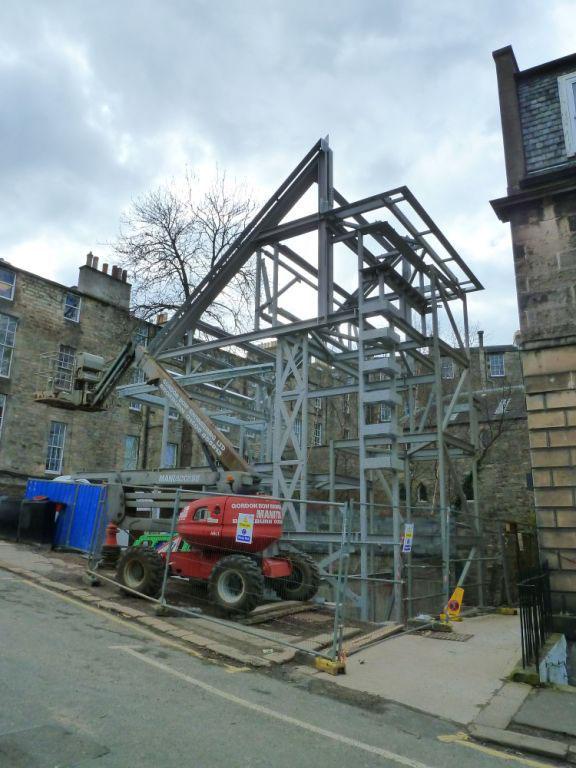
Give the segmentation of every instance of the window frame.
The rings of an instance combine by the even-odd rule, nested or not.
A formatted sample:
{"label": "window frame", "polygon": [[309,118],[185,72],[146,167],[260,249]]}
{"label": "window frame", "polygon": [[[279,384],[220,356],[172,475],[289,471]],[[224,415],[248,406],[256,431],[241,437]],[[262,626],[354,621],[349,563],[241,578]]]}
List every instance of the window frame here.
{"label": "window frame", "polygon": [[[73,291],[68,291],[65,295],[63,316],[65,320],[78,324],[80,322],[80,318],[82,299],[79,295],[72,292]],[[74,307],[76,310],[76,317],[68,317],[65,313],[70,306],[68,303],[68,297],[72,297],[79,303]]]}
{"label": "window frame", "polygon": [[7,401],[7,395],[3,393],[0,393],[0,439],[1,439],[6,415]]}
{"label": "window frame", "polygon": [[507,411],[510,405],[512,400],[511,396],[505,397],[500,399],[494,411],[494,416],[503,416]]}
{"label": "window frame", "polygon": [[150,329],[148,325],[144,323],[139,323],[136,327],[133,332],[132,337],[133,342],[138,346],[143,346],[141,347],[147,348],[150,341]]}
{"label": "window frame", "polygon": [[[139,435],[125,434],[124,437],[124,444],[123,467],[123,471],[136,471],[138,468],[140,445],[140,439]],[[134,441],[134,445],[136,446],[134,461],[135,466],[127,466],[127,445],[130,440]]]}
{"label": "window frame", "polygon": [[[441,380],[453,380],[455,377],[455,369],[454,360],[450,357],[441,357]],[[448,363],[450,367],[448,372],[447,368]]]}
{"label": "window frame", "polygon": [[318,447],[322,445],[323,433],[323,423],[319,420],[315,420],[313,427],[313,446]]}
{"label": "window frame", "polygon": [[[68,424],[65,422],[51,421],[48,436],[45,464],[45,473],[58,475],[62,474],[62,469],[64,461],[64,453],[66,442]],[[62,436],[61,444],[52,443],[53,429],[57,425],[64,428],[60,431]],[[51,450],[59,450],[59,460],[57,469],[51,469],[49,466],[52,460]]]}
{"label": "window frame", "polygon": [[576,71],[557,77],[558,87],[566,154],[569,157],[576,155]]}
{"label": "window frame", "polygon": [[[18,327],[18,320],[11,315],[4,313],[0,313],[0,320],[5,317],[11,323],[13,323],[12,344],[9,344],[4,341],[0,340],[0,378],[10,379],[11,374],[11,368],[13,357],[13,351],[15,348],[15,338]],[[2,373],[2,366],[4,359],[5,349],[9,349],[10,353],[7,373]],[[7,327],[7,334],[11,332]]]}
{"label": "window frame", "polygon": [[[501,378],[505,377],[506,373],[505,368],[505,356],[503,352],[497,352],[493,353],[488,353],[488,364],[489,376],[492,378]],[[502,364],[501,373],[494,373],[492,365],[492,360],[497,357],[502,359]]]}
{"label": "window frame", "polygon": [[[163,458],[163,469],[172,469],[177,467],[178,461],[178,449],[179,447],[177,442],[167,442],[166,445],[165,455]],[[169,446],[173,448],[173,462],[169,464],[167,455]]]}
{"label": "window frame", "polygon": [[302,439],[302,420],[299,415],[293,422],[293,431],[296,438],[299,444],[301,443]]}
{"label": "window frame", "polygon": [[173,421],[177,421],[179,419],[180,415],[178,411],[175,407],[171,406],[168,406],[169,408],[168,418]]}
{"label": "window frame", "polygon": [[[142,369],[137,366],[134,366],[132,372],[131,380],[131,384],[142,384],[146,382],[146,377],[145,373]],[[140,413],[142,410],[142,402],[134,400],[129,400],[129,410],[133,412]]]}
{"label": "window frame", "polygon": [[13,276],[13,280],[11,284],[11,291],[10,296],[3,296],[0,292],[0,299],[7,301],[13,301],[14,297],[16,282],[16,272],[8,267],[0,266],[0,272],[5,271]]}
{"label": "window frame", "polygon": [[393,418],[393,412],[392,407],[389,403],[381,402],[378,406],[378,423],[390,423]]}
{"label": "window frame", "polygon": [[[54,386],[64,391],[69,392],[73,391],[74,381],[74,374],[76,354],[76,348],[71,345],[65,344],[60,344],[57,357],[57,362],[54,377]],[[69,374],[69,385],[64,386],[61,382],[65,381]]]}

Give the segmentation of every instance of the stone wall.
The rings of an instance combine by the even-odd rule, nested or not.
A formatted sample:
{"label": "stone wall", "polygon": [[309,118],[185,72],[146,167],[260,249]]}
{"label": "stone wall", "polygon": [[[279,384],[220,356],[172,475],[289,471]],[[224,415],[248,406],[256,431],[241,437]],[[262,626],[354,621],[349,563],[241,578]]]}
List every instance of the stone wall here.
{"label": "stone wall", "polygon": [[530,528],[535,525],[534,496],[532,489],[530,454],[527,423],[525,418],[511,418],[506,420],[502,431],[482,456],[479,463],[479,487],[482,513],[488,521],[503,521],[520,523]]}
{"label": "stone wall", "polygon": [[572,55],[522,72],[518,70],[512,48],[495,51],[509,195],[491,203],[501,220],[510,222],[520,322],[522,359],[525,382],[536,511],[541,558],[550,565],[554,607],[557,621],[567,630],[576,628],[576,365],[576,190],[574,182],[575,157],[567,156],[557,77],[576,71],[576,56]]}
{"label": "stone wall", "polygon": [[551,579],[554,606],[557,611],[576,613],[576,346],[566,346],[561,348],[543,349],[524,352],[523,358],[526,381],[528,416],[539,538],[542,558],[547,561],[552,570]]}
{"label": "stone wall", "polygon": [[576,193],[568,193],[558,197],[546,196],[537,202],[517,207],[510,216],[521,334],[524,345],[545,340],[558,339],[576,334]]}
{"label": "stone wall", "polygon": [[[505,520],[531,527],[535,521],[528,431],[520,350],[513,345],[483,346],[471,348],[471,363],[472,383],[479,405],[480,458],[479,469],[479,495],[481,502],[481,512],[487,520]],[[309,405],[309,473],[327,473],[329,458],[328,444],[330,440],[341,441],[349,437],[353,440],[357,439],[357,398],[352,394],[347,401],[341,396],[323,399],[321,409],[316,409],[312,395]],[[429,505],[438,503],[435,461],[414,461],[410,493],[413,505],[424,515]],[[336,449],[336,475],[348,477],[359,477],[358,450]],[[489,359],[492,354],[504,355],[504,376],[491,376]],[[452,425],[452,431],[466,440],[468,428],[468,416],[461,413]],[[313,423],[319,419],[323,422],[323,446],[313,447]],[[449,476],[448,485],[450,503],[454,506],[459,504],[456,482]],[[455,365],[454,378],[443,382],[447,395],[455,389],[460,372]],[[379,483],[375,483],[375,503],[390,505]],[[470,461],[456,463],[461,483],[470,471]],[[429,502],[418,505],[420,485]],[[341,497],[356,499],[358,493],[347,491]],[[505,410],[500,415],[497,410],[503,401],[507,401]],[[423,404],[426,398],[426,390],[423,386],[421,395]],[[329,377],[319,383],[329,386]],[[378,419],[376,406],[373,419]]]}
{"label": "stone wall", "polygon": [[[66,433],[61,474],[123,468],[125,435],[134,435],[140,439],[139,465],[152,468],[160,465],[162,409],[143,408],[137,412],[130,409],[128,400],[111,397],[106,410],[96,413],[62,409],[35,402],[34,392],[45,387],[45,375],[40,372],[48,370],[48,363],[41,355],[57,355],[60,344],[72,347],[78,352],[87,352],[102,356],[107,360],[113,359],[140,324],[125,309],[72,290],[81,297],[80,319],[77,323],[64,317],[64,301],[69,288],[3,263],[17,275],[13,300],[0,299],[0,313],[17,319],[17,327],[9,377],[0,377],[0,393],[7,397],[0,437],[0,493],[19,494],[29,476],[52,478],[54,473],[46,473],[46,457],[51,421],[66,424]],[[180,420],[171,424],[171,440],[178,442],[181,429]],[[123,383],[131,382],[130,370]]]}

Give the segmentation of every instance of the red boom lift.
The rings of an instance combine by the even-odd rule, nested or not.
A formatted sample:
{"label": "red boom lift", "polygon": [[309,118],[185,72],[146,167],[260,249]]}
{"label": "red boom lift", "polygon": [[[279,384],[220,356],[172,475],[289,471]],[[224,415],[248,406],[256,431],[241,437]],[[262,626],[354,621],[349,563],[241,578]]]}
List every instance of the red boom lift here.
{"label": "red boom lift", "polygon": [[[210,600],[229,613],[246,613],[254,609],[262,599],[265,583],[274,589],[281,598],[293,600],[310,600],[316,593],[320,582],[318,567],[308,555],[297,551],[281,552],[277,548],[282,532],[282,510],[280,502],[264,497],[252,497],[231,495],[202,498],[187,505],[180,513],[176,528],[177,537],[159,550],[136,546],[126,550],[118,563],[117,576],[123,585],[153,597],[160,595],[165,567],[165,558],[169,557],[170,573],[193,581],[207,583]],[[184,542],[190,546],[182,551]]]}

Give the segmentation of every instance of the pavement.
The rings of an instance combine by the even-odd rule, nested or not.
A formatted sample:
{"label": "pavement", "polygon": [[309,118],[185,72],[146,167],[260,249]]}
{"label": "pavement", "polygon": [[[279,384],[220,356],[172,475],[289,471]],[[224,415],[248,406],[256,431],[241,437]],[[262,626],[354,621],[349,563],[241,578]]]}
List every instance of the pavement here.
{"label": "pavement", "polygon": [[308,677],[295,684],[274,676],[270,670],[240,668],[194,655],[192,650],[128,621],[0,568],[0,633],[3,641],[0,662],[0,765],[9,768],[162,768],[179,768],[190,765],[214,768],[329,768],[341,764],[366,768],[405,766],[409,768],[514,768],[522,765],[544,768],[551,763],[526,758],[511,751],[475,743],[451,723],[390,702],[378,705],[361,697],[352,702],[314,692],[307,687]]}
{"label": "pavement", "polygon": [[[51,589],[67,593],[70,597],[102,608],[148,627],[154,631],[175,637],[208,655],[217,655],[231,662],[258,667],[267,667],[292,661],[299,653],[320,652],[331,645],[333,636],[333,614],[313,605],[303,612],[302,604],[279,601],[258,607],[251,617],[252,622],[260,614],[267,621],[255,626],[244,626],[220,615],[209,602],[205,591],[192,592],[188,583],[182,580],[169,579],[168,603],[188,609],[199,608],[202,615],[192,616],[174,612],[168,615],[157,616],[157,604],[124,594],[113,584],[105,580],[114,578],[114,571],[102,570],[102,583],[96,587],[89,587],[85,582],[87,559],[79,554],[54,552],[45,547],[0,541],[0,566],[18,575],[33,579]],[[345,629],[345,638],[349,639],[374,629],[373,625],[364,627],[351,625]]]}
{"label": "pavement", "polygon": [[[374,626],[347,627],[347,634],[360,643],[360,649],[347,659],[347,675],[331,677],[314,669],[310,662],[302,665],[302,650],[323,648],[331,641],[331,616],[321,611],[306,610],[266,621],[265,625],[246,627],[208,615],[157,617],[154,604],[122,596],[113,584],[89,589],[82,581],[87,561],[81,556],[49,552],[34,546],[0,542],[0,617],[2,602],[19,605],[12,592],[40,590],[45,597],[40,614],[63,616],[55,601],[65,601],[67,610],[81,616],[83,610],[102,616],[111,613],[107,621],[121,623],[129,637],[146,637],[150,643],[177,651],[224,668],[232,675],[252,671],[272,674],[286,667],[280,676],[302,689],[337,702],[348,703],[369,712],[402,712],[440,719],[448,732],[436,735],[447,744],[458,745],[465,754],[474,749],[511,751],[528,752],[557,761],[576,761],[576,688],[538,689],[508,679],[519,658],[519,617],[490,614],[465,618],[450,634],[427,633],[391,635],[384,641],[361,649],[362,638],[374,638]],[[12,621],[0,623],[1,647],[6,648],[6,628],[18,647],[19,639]],[[171,599],[188,605],[193,597],[176,582]],[[58,742],[56,730],[38,735],[49,754],[52,741]],[[74,621],[67,622],[72,634],[78,631]],[[389,629],[381,627],[376,635],[386,634]],[[43,764],[29,763],[30,768],[43,768]],[[545,764],[533,761],[525,764],[535,767]],[[0,766],[2,762],[2,741],[0,737]],[[247,762],[250,766],[270,763]]]}
{"label": "pavement", "polygon": [[453,626],[455,638],[469,636],[467,640],[439,639],[432,633],[425,637],[415,635],[393,638],[383,643],[361,651],[347,660],[347,676],[339,677],[336,682],[343,687],[353,687],[368,694],[382,696],[465,725],[472,722],[503,685],[503,680],[512,670],[518,660],[520,645],[519,621],[517,616],[485,615],[467,619]]}
{"label": "pavement", "polygon": [[532,689],[518,710],[513,716],[513,727],[522,726],[526,729],[533,731],[544,731],[557,734],[561,737],[569,737],[576,741],[576,688],[567,690],[539,689]]}

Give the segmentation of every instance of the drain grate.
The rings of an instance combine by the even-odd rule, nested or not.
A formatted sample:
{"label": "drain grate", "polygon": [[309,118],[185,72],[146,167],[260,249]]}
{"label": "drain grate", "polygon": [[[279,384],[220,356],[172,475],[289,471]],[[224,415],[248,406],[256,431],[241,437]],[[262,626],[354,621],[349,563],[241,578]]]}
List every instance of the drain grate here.
{"label": "drain grate", "polygon": [[474,635],[469,634],[450,632],[445,632],[429,630],[422,630],[415,633],[416,635],[433,639],[461,642],[465,642],[471,639]]}

